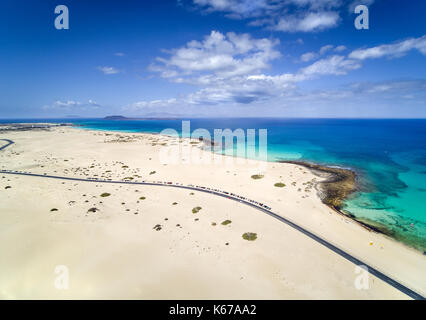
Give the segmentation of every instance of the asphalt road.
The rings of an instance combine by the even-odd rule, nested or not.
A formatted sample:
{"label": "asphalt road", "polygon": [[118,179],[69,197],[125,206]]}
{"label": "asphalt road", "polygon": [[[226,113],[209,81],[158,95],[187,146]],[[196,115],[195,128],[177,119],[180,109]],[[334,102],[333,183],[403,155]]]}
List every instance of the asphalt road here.
{"label": "asphalt road", "polygon": [[5,139],[0,139],[0,141],[5,141],[9,143],[5,145],[1,147],[0,146],[0,151],[8,147],[15,142],[11,141],[13,140]]}
{"label": "asphalt road", "polygon": [[[116,184],[139,185],[158,186],[178,188],[192,190],[207,193],[229,199],[244,204],[261,211],[271,216],[295,229],[319,243],[358,266],[364,266],[368,268],[368,272],[410,297],[417,300],[426,300],[423,296],[386,275],[380,271],[372,267],[322,238],[307,230],[293,222],[263,207],[242,199],[214,191],[200,188],[181,185],[157,183],[151,182],[116,181],[108,180],[93,180],[78,178],[55,176],[44,174],[37,174],[22,172],[13,172],[4,170],[0,170],[0,174],[7,174],[45,178],[83,182],[102,183]],[[10,143],[0,148],[1,151],[15,142],[5,139],[0,139]]]}

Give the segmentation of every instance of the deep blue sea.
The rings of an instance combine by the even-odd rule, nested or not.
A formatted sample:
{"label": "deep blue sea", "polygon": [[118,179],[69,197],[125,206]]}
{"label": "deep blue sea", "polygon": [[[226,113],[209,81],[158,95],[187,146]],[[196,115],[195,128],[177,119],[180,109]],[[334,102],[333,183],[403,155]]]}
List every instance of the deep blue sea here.
{"label": "deep blue sea", "polygon": [[[361,190],[345,202],[344,211],[351,213],[358,219],[376,226],[385,227],[392,236],[421,250],[426,251],[426,119],[401,120],[329,119],[279,119],[261,118],[251,119],[247,118],[235,119],[191,119],[191,131],[202,127],[212,132],[216,129],[267,129],[268,139],[268,160],[300,160],[351,168],[357,171]],[[166,128],[172,128],[180,132],[182,124],[181,120],[137,120],[111,121],[96,119],[55,119],[24,120],[26,122],[70,122],[98,130],[113,130],[129,132],[145,132],[158,133]],[[25,122],[18,119],[14,120],[0,120],[2,122]]]}

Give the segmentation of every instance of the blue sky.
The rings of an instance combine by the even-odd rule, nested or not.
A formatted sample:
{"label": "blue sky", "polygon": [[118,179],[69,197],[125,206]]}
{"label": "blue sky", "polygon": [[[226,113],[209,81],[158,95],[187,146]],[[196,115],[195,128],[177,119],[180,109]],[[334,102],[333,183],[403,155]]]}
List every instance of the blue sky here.
{"label": "blue sky", "polygon": [[[18,1],[4,0],[0,5],[0,96],[0,118],[62,117],[70,115],[97,117],[115,114],[130,116],[190,116],[363,117],[426,118],[426,1],[366,0],[362,1],[326,0],[166,0],[159,1],[127,0],[116,1],[38,0]],[[352,11],[358,3],[369,7],[369,30],[357,30],[353,24],[357,15]],[[69,8],[69,30],[56,30],[54,9],[61,3]]]}

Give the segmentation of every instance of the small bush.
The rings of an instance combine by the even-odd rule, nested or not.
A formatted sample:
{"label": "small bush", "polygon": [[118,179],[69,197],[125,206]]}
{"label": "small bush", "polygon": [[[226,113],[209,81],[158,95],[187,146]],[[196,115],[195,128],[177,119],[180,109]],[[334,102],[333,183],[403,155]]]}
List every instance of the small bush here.
{"label": "small bush", "polygon": [[242,238],[248,241],[253,241],[257,239],[257,234],[255,233],[249,232],[242,234]]}
{"label": "small bush", "polygon": [[177,205],[178,203],[177,202],[173,202],[172,205]]}
{"label": "small bush", "polygon": [[277,182],[279,183],[275,183],[274,186],[277,187],[285,187],[285,184],[281,182]]}
{"label": "small bush", "polygon": [[142,200],[145,200],[146,198],[147,197],[143,196],[138,199]]}
{"label": "small bush", "polygon": [[148,174],[151,175],[156,173],[156,171],[152,171]]}
{"label": "small bush", "polygon": [[230,224],[231,223],[233,222],[230,220],[226,220],[221,223],[221,224],[225,226]]}
{"label": "small bush", "polygon": [[192,210],[192,213],[195,214],[199,212],[202,208],[198,206],[196,208],[195,206]]}
{"label": "small bush", "polygon": [[111,195],[110,193],[103,193],[99,196],[103,197],[107,197]]}
{"label": "small bush", "polygon": [[95,213],[100,210],[94,207],[89,209],[88,208],[88,212],[93,213]]}
{"label": "small bush", "polygon": [[258,174],[256,175],[252,175],[251,178],[254,179],[261,179],[265,176],[263,175]]}
{"label": "small bush", "polygon": [[157,230],[155,231],[160,231],[162,228],[163,227],[159,224],[156,225],[156,227],[155,225],[153,229]]}
{"label": "small bush", "polygon": [[53,208],[49,211],[51,212],[58,211],[58,209],[57,208]]}

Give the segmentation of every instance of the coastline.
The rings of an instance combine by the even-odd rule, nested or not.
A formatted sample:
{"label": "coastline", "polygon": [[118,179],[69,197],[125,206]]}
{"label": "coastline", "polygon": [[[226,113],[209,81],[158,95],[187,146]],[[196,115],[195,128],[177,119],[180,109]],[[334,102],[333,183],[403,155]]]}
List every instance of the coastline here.
{"label": "coastline", "polygon": [[[349,218],[367,230],[382,234],[389,237],[393,240],[401,243],[426,255],[426,251],[423,247],[419,247],[418,243],[405,241],[406,239],[392,231],[384,224],[365,218],[361,219],[350,212],[344,210],[344,206],[343,202],[359,190],[357,179],[357,174],[354,169],[324,165],[309,161],[287,160],[278,160],[272,162],[294,164],[309,169],[312,173],[324,179],[323,181],[315,183],[320,199],[324,204],[335,212]],[[109,135],[116,134],[143,134],[155,136],[162,136],[172,138],[172,136],[162,134],[158,132],[129,131],[121,130],[97,129],[87,128],[85,124],[66,123],[62,124],[52,123],[46,123],[33,123],[28,125],[35,125],[48,126],[42,130],[48,130],[52,128],[63,126],[95,132],[105,132]],[[224,156],[224,154],[215,152],[213,148],[216,144],[214,140],[198,139],[197,142],[200,142],[200,148],[205,151]],[[27,128],[27,124],[23,123],[16,123],[18,130],[23,125],[24,131],[31,130],[39,130],[39,127],[31,128]],[[193,139],[185,136],[180,138],[190,141]],[[234,158],[238,157],[233,155],[225,155]],[[113,121],[121,121],[125,119],[116,119]],[[140,120],[153,120],[151,119],[137,119]]]}
{"label": "coastline", "polygon": [[338,213],[351,218],[352,219],[368,230],[391,236],[391,234],[385,227],[379,228],[373,225],[359,220],[356,216],[349,212],[345,212],[342,207],[343,205],[343,201],[359,190],[357,183],[357,175],[355,171],[351,169],[331,167],[330,166],[317,164],[306,161],[279,160],[280,163],[289,163],[302,166],[308,169],[312,172],[320,177],[325,178],[325,180],[317,183],[319,195],[323,203]]}
{"label": "coastline", "polygon": [[[330,298],[343,297],[354,299],[405,298],[376,278],[372,277],[371,290],[357,291],[353,286],[354,271],[352,265],[304,236],[247,207],[206,195],[170,190],[161,190],[128,186],[121,188],[105,185],[50,181],[39,178],[18,177],[9,180],[1,179],[2,224],[9,230],[1,236],[3,244],[13,242],[18,244],[13,251],[5,245],[0,245],[9,259],[0,265],[1,273],[10,277],[0,279],[3,284],[1,295],[19,293],[19,276],[21,268],[28,268],[27,273],[36,279],[50,278],[50,274],[40,274],[41,268],[65,259],[70,268],[84,274],[84,281],[79,275],[75,287],[63,297],[84,297],[85,281],[105,285],[102,279],[114,277],[120,270],[115,262],[104,263],[95,257],[107,257],[118,248],[126,248],[120,255],[121,267],[143,268],[144,273],[137,272],[136,279],[128,279],[145,289],[140,294],[132,291],[125,297],[166,298],[212,298],[216,297],[272,299],[293,298]],[[122,180],[127,178],[168,181],[205,186],[236,193],[271,206],[273,211],[316,233],[327,240],[424,295],[426,288],[421,285],[426,261],[418,252],[382,235],[370,232],[326,206],[314,192],[314,181],[319,178],[298,164],[252,161],[252,165],[239,165],[235,157],[222,155],[223,164],[171,164],[166,166],[158,162],[159,152],[163,145],[187,147],[199,151],[200,156],[212,156],[212,152],[200,150],[201,144],[190,144],[190,140],[147,133],[127,133],[66,127],[57,127],[49,131],[11,132],[0,136],[14,140],[15,144],[0,154],[2,168],[73,177],[102,177]],[[47,287],[42,290],[34,287],[31,296],[56,297],[57,293]],[[104,297],[124,289],[124,283],[113,291],[98,291],[86,294],[92,297]],[[34,261],[26,252],[34,246],[45,249],[45,253],[39,252]],[[257,241],[249,242],[240,237],[244,232],[255,232],[258,236]],[[63,250],[72,247],[86,249],[88,256],[81,256],[77,250]],[[101,210],[97,213],[83,214],[94,205]],[[260,173],[260,168],[264,168],[262,179],[255,180],[250,176]],[[96,266],[92,274],[82,267],[87,264]],[[157,277],[166,272],[168,276],[168,285]],[[203,207],[196,215],[190,211],[197,206]],[[29,247],[23,244],[29,236],[33,244]],[[183,283],[190,288],[185,293],[179,288]],[[102,192],[111,193],[110,197],[98,198]],[[281,180],[286,185],[281,188],[273,186]],[[233,221],[228,227],[220,224],[225,220]],[[161,232],[151,229],[158,224],[162,226]],[[226,160],[235,161],[231,166],[226,166]],[[135,202],[142,194],[146,199]],[[33,194],[41,200],[35,203]],[[51,208],[57,208],[58,212],[50,212]],[[314,286],[304,287],[308,281]],[[8,184],[13,188],[4,190]]]}
{"label": "coastline", "polygon": [[[337,167],[319,164],[310,161],[288,160],[276,160],[275,163],[287,163],[297,165],[308,169],[317,176],[323,178],[323,180],[315,183],[319,197],[324,204],[335,212],[351,219],[367,230],[382,234],[389,237],[393,240],[401,243],[426,255],[426,251],[423,247],[419,247],[417,243],[407,242],[404,238],[392,231],[385,225],[376,221],[364,218],[362,220],[352,213],[344,210],[344,206],[343,202],[359,190],[356,170],[349,168]],[[55,123],[43,122],[41,123],[11,123],[1,124],[0,126],[11,127],[0,132],[15,131],[48,130],[60,127],[68,127],[87,131],[100,132],[105,132],[109,135],[118,134],[140,134],[156,136],[162,136],[172,138],[172,136],[162,134],[158,132],[141,132],[118,130],[97,129],[87,128],[85,124],[67,123]],[[224,156],[224,154],[215,152],[213,148],[216,144],[214,140],[198,139],[201,150]],[[191,141],[193,138],[183,137],[179,138]],[[114,119],[114,121],[120,121],[126,119]],[[233,155],[225,155],[235,158],[238,157]],[[137,119],[140,120],[153,120],[151,119]],[[117,141],[121,143],[126,141]]]}
{"label": "coastline", "polygon": [[341,212],[342,206],[342,202],[350,195],[358,190],[355,171],[348,169],[332,167],[305,161],[276,161],[282,163],[289,163],[302,166],[309,169],[321,177],[326,178],[318,184],[322,187],[317,191],[321,192],[320,196],[324,204],[337,211]]}
{"label": "coastline", "polygon": [[326,178],[322,181],[317,183],[319,196],[324,204],[326,205],[336,212],[350,218],[357,223],[368,230],[376,232],[387,236],[394,240],[399,242],[424,254],[426,254],[425,249],[417,243],[408,241],[408,240],[392,231],[385,225],[376,221],[364,218],[362,219],[350,212],[344,210],[344,201],[359,190],[356,171],[352,169],[322,165],[306,161],[290,161],[281,160],[277,162],[299,165],[308,169],[312,172],[320,177]]}

